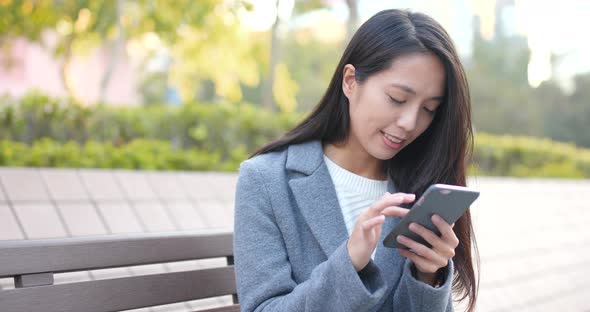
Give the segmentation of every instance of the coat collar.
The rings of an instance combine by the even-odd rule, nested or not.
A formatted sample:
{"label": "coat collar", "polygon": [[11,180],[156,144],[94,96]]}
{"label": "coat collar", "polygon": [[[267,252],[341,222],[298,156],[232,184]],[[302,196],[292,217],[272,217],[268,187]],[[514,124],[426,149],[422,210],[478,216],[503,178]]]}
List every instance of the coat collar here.
{"label": "coat collar", "polygon": [[323,150],[321,141],[317,140],[314,140],[298,144],[290,145],[288,148],[286,163],[286,169],[292,171],[300,172],[306,175],[312,175],[323,163]]}
{"label": "coat collar", "polygon": [[321,142],[317,140],[289,146],[287,154],[286,167],[290,175],[289,184],[300,211],[327,257],[331,254],[348,238],[348,234],[333,183],[323,159],[323,151]]}

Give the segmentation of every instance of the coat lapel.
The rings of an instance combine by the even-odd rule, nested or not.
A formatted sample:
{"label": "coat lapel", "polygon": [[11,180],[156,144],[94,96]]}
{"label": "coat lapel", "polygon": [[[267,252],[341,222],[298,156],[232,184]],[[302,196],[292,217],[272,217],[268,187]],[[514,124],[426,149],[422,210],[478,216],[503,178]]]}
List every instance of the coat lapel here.
{"label": "coat lapel", "polygon": [[290,172],[289,185],[302,215],[325,253],[327,257],[348,238],[348,234],[333,183],[323,159],[323,151],[320,141],[312,141],[289,146],[286,167]]}

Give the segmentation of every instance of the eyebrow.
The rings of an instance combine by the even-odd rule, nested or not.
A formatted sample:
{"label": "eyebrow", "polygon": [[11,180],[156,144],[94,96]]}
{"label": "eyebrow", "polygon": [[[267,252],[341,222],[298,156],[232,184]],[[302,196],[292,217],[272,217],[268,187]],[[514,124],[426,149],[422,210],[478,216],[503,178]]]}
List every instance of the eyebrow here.
{"label": "eyebrow", "polygon": [[[403,90],[408,93],[415,95],[416,95],[416,91],[409,87],[405,85],[394,83],[391,84],[391,85],[398,88]],[[445,98],[442,96],[436,96],[429,99],[432,100],[436,100],[441,101]]]}

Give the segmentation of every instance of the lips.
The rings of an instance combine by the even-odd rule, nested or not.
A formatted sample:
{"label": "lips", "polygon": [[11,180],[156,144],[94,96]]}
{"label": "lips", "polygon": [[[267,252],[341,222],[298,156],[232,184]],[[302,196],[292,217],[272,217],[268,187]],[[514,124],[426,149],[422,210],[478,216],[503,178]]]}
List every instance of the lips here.
{"label": "lips", "polygon": [[404,142],[405,140],[393,135],[383,132],[382,132],[384,136],[392,142],[396,144],[400,144]]}
{"label": "lips", "polygon": [[405,140],[400,140],[398,137],[390,135],[386,133],[382,132],[383,136],[383,143],[389,148],[395,150],[400,150],[402,147],[402,145]]}

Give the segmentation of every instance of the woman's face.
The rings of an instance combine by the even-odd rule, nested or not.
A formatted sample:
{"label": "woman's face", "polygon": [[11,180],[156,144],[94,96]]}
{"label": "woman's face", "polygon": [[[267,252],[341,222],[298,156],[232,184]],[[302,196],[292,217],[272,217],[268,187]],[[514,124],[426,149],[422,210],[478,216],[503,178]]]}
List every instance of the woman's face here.
{"label": "woman's face", "polygon": [[434,54],[426,53],[413,53],[397,57],[389,68],[371,76],[360,84],[354,79],[354,68],[350,63],[344,67],[343,90],[349,101],[349,107],[351,126],[349,137],[349,142],[356,148],[362,147],[370,156],[380,160],[392,159],[402,149],[408,145],[425,131],[433,120],[436,110],[443,100],[445,83],[445,73],[443,64]]}

